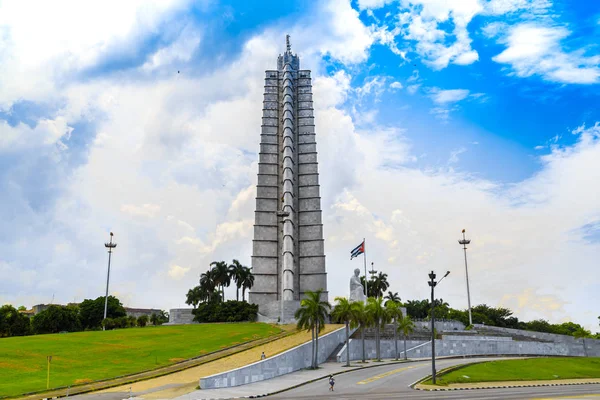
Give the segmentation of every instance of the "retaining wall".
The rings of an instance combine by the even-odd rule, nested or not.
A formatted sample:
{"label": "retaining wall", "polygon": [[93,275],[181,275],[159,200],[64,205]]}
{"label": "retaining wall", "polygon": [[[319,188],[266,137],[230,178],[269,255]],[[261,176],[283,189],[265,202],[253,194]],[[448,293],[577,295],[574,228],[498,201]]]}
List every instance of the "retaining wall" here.
{"label": "retaining wall", "polygon": [[[240,368],[209,376],[200,378],[199,384],[201,389],[211,389],[237,386],[269,379],[303,369],[311,367],[312,358],[312,345],[310,341],[306,343],[274,356]],[[318,341],[318,355],[317,359],[319,364],[325,362],[331,353],[335,350],[337,346],[345,341],[345,327],[320,337]]]}
{"label": "retaining wall", "polygon": [[[486,355],[528,355],[551,356],[582,356],[595,357],[600,356],[600,340],[585,339],[585,350],[583,340],[577,339],[573,342],[550,343],[527,341],[515,341],[508,338],[495,338],[488,337],[483,340],[475,340],[471,337],[462,339],[456,338],[441,340],[436,340],[436,356],[463,356]],[[412,350],[408,350],[414,347],[429,342],[425,341],[407,340],[407,347],[408,358],[431,357],[431,345],[427,344]],[[362,345],[360,339],[351,339],[350,344],[350,360],[362,360]],[[395,358],[394,340],[381,340],[381,358]],[[376,353],[374,340],[365,340],[365,346],[366,358],[373,359]],[[338,362],[344,362],[346,355],[346,346],[338,354]],[[398,340],[399,357],[403,357],[403,340]]]}
{"label": "retaining wall", "polygon": [[190,324],[196,323],[198,322],[193,321],[194,315],[192,314],[193,308],[186,309],[169,309],[169,321],[166,325]]}

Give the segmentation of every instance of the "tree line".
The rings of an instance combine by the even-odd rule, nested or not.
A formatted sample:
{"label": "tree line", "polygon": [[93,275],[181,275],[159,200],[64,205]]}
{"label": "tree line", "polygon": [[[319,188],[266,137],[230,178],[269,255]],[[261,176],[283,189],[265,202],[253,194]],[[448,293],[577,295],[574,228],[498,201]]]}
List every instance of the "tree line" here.
{"label": "tree line", "polygon": [[[473,323],[489,325],[499,327],[574,336],[580,338],[593,338],[600,339],[600,331],[594,335],[579,324],[571,322],[566,322],[558,324],[553,324],[543,319],[539,319],[531,321],[520,321],[513,313],[510,309],[502,307],[491,307],[485,304],[483,304],[472,307],[471,312]],[[459,310],[451,308],[448,303],[441,299],[435,299],[435,312],[436,318],[461,321],[467,328],[469,324],[468,310]],[[403,304],[406,308],[408,315],[415,319],[429,319],[431,314],[431,301],[426,299],[424,300],[408,300]]]}
{"label": "tree line", "polygon": [[[193,306],[194,322],[231,322],[254,321],[258,313],[258,306],[245,301],[245,292],[253,287],[255,278],[250,268],[242,265],[239,261],[234,259],[230,265],[224,261],[213,261],[208,271],[200,275],[199,284],[187,292],[186,299],[186,304]],[[225,301],[225,287],[229,287],[233,283],[236,288],[236,300]],[[242,300],[240,301],[240,291]]]}
{"label": "tree line", "polygon": [[159,325],[168,321],[168,315],[164,310],[150,316],[144,315],[137,318],[133,316],[128,316],[121,302],[114,296],[108,296],[107,319],[103,319],[104,313],[105,296],[94,299],[86,299],[78,305],[52,305],[30,318],[20,312],[24,307],[17,309],[11,305],[0,306],[0,337],[19,336],[65,332],[73,332],[86,330],[113,329],[135,327],[143,327],[150,323],[154,325]]}
{"label": "tree line", "polygon": [[224,261],[214,261],[210,264],[210,268],[207,272],[200,274],[199,285],[189,290],[186,296],[186,304],[191,305],[195,308],[202,302],[221,302],[225,300],[225,294],[224,289],[234,283],[236,287],[236,301],[239,301],[240,290],[242,294],[242,301],[245,301],[245,292],[253,287],[255,278],[251,271],[251,268],[242,265],[238,260],[234,259],[230,265]]}

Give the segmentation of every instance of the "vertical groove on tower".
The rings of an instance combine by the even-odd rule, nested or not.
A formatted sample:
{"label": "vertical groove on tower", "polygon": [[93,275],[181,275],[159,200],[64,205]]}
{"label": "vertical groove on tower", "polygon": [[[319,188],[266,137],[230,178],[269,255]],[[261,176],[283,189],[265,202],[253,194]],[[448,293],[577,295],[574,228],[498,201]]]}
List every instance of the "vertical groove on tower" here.
{"label": "vertical groove on tower", "polygon": [[286,52],[278,57],[278,71],[266,71],[262,132],[261,136],[252,263],[255,282],[249,296],[249,302],[259,305],[259,318],[284,323],[291,321],[301,299],[306,291],[325,290],[321,299],[328,300],[327,287],[316,146],[310,70],[299,70],[299,57],[292,53],[288,40]]}

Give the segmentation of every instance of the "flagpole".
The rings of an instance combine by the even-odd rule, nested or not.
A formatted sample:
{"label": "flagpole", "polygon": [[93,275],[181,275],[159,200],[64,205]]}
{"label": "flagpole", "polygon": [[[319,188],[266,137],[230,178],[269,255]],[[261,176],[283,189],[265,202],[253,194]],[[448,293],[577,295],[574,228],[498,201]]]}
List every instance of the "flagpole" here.
{"label": "flagpole", "polygon": [[363,245],[364,251],[363,251],[365,278],[365,299],[369,298],[368,297],[368,285],[367,280],[368,282],[367,271],[366,251],[366,240],[367,239],[363,238]]}

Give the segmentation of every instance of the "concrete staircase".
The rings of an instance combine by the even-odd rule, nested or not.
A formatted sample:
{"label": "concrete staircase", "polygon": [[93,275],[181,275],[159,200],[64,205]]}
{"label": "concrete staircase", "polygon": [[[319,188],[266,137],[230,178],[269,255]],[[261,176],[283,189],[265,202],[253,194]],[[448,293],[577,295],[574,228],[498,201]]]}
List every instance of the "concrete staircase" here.
{"label": "concrete staircase", "polygon": [[327,362],[337,362],[337,355],[343,347],[345,344],[345,342],[339,344],[338,345],[329,356],[326,361]]}

